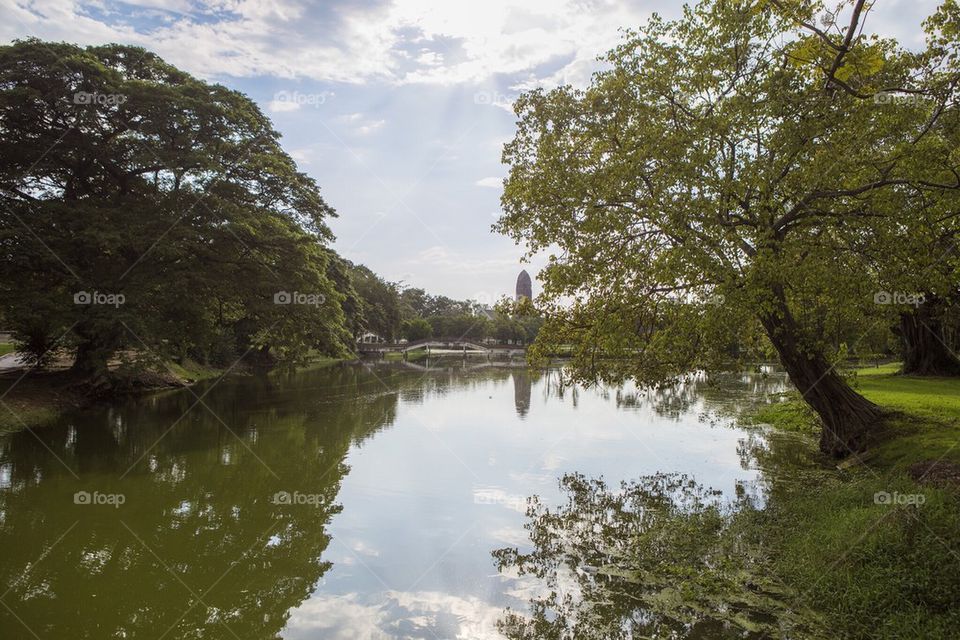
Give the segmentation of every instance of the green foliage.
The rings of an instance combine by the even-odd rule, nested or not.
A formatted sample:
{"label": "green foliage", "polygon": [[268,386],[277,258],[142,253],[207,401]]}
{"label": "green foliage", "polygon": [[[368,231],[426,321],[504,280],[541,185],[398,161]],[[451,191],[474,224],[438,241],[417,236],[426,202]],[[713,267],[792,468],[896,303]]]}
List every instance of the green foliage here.
{"label": "green foliage", "polygon": [[374,333],[389,341],[394,341],[400,332],[401,315],[400,311],[398,285],[386,281],[375,274],[365,266],[348,263],[351,283],[361,301],[360,305],[363,329]]}
{"label": "green foliage", "polygon": [[[479,341],[490,337],[501,343],[526,344],[535,338],[543,321],[528,301],[523,312],[511,301],[501,301],[492,309],[476,302],[454,300],[443,295],[433,296],[418,288],[406,288],[400,294],[401,315],[405,318],[404,327],[413,327],[409,323],[419,319],[425,320],[429,326],[429,334],[423,335],[425,328],[418,324],[415,334],[424,337],[429,336],[454,339],[465,339]],[[415,340],[405,333],[407,340]]]}
{"label": "green foliage", "polygon": [[491,334],[490,322],[486,317],[467,313],[444,315],[433,315],[426,319],[431,327],[433,336],[442,338],[479,340]]}
{"label": "green foliage", "polygon": [[405,288],[401,294],[401,302],[404,318],[437,316],[442,315],[456,315],[473,314],[479,311],[479,305],[470,301],[459,301],[440,295],[435,296],[427,293],[422,289],[416,288]]}
{"label": "green foliage", "polygon": [[426,320],[422,318],[415,318],[408,320],[404,320],[401,327],[402,336],[409,341],[413,342],[425,339],[431,337],[433,329],[430,323]]}
{"label": "green foliage", "polygon": [[[349,343],[339,296],[327,274],[330,253],[322,247],[332,236],[324,221],[335,213],[323,200],[315,183],[280,149],[277,133],[252,101],[237,92],[193,78],[141,48],[119,45],[83,48],[31,39],[0,48],[0,248],[0,291],[5,318],[22,347],[42,361],[52,344],[73,348],[78,371],[103,377],[108,360],[121,351],[135,350],[150,357],[183,359],[188,356],[226,366],[252,351],[264,362],[298,362],[312,348],[340,354]],[[308,297],[311,303],[275,304],[275,295]],[[84,291],[95,302],[75,304]],[[95,296],[111,296],[112,303],[98,304]]]}
{"label": "green foliage", "polygon": [[[610,68],[595,75],[588,89],[532,90],[515,101],[519,129],[502,154],[510,169],[502,200],[504,213],[494,228],[549,256],[538,304],[546,319],[534,353],[543,354],[571,345],[575,378],[633,379],[655,385],[692,369],[720,370],[773,344],[795,382],[805,390],[819,381],[818,393],[805,395],[822,416],[830,417],[841,401],[850,405],[840,412],[869,424],[869,408],[829,375],[829,364],[838,352],[880,351],[902,305],[875,305],[877,292],[946,291],[955,286],[955,259],[946,240],[956,232],[957,148],[956,66],[942,65],[931,51],[919,56],[861,31],[858,19],[851,28],[850,41],[809,26],[823,9],[821,3],[705,1],[684,10],[683,18],[669,23],[656,16],[605,56]],[[948,43],[954,31],[942,28]]]}

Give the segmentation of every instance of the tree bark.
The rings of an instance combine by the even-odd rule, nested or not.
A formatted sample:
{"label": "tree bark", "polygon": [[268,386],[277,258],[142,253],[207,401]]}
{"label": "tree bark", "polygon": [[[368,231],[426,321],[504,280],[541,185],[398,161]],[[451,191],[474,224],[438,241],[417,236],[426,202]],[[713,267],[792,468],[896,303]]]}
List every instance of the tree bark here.
{"label": "tree bark", "polygon": [[900,314],[899,334],[901,339],[903,365],[901,373],[922,376],[960,376],[960,360],[947,345],[948,338],[942,315],[943,302],[929,296],[926,302],[912,311]]}
{"label": "tree bark", "polygon": [[782,291],[776,291],[777,304],[775,310],[761,315],[760,320],[792,382],[805,400],[821,419],[822,427],[819,445],[822,452],[830,457],[839,458],[848,456],[865,449],[883,417],[880,408],[853,390],[834,369],[822,354],[810,352],[801,345],[799,327],[786,304]]}

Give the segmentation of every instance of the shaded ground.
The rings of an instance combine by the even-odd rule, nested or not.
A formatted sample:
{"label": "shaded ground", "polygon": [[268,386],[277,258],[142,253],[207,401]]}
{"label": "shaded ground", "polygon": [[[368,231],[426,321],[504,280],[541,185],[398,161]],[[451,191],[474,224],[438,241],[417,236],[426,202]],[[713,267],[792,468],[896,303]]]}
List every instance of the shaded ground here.
{"label": "shaded ground", "polygon": [[910,477],[919,483],[956,489],[960,487],[960,464],[939,460],[929,460],[916,463],[910,466],[908,470]]}
{"label": "shaded ground", "polygon": [[53,372],[23,376],[21,371],[10,370],[0,373],[0,432],[8,432],[43,424],[54,419],[65,411],[83,406],[89,401],[76,386],[76,380],[67,372]]}

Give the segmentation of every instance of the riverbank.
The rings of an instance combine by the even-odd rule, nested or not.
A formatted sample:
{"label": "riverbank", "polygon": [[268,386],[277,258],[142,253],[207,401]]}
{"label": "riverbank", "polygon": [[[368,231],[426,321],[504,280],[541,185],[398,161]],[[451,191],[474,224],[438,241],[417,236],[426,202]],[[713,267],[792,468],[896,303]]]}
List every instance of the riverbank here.
{"label": "riverbank", "polygon": [[768,568],[794,596],[798,606],[809,607],[820,618],[810,625],[829,631],[829,637],[860,638],[951,638],[960,624],[960,610],[955,605],[960,593],[960,422],[960,380],[895,376],[896,365],[857,371],[856,386],[869,399],[892,413],[880,443],[858,458],[837,465],[820,457],[816,445],[817,425],[810,411],[796,398],[758,410],[753,419],[773,425],[774,430],[757,456],[769,479],[767,508],[743,513],[742,526],[752,544],[769,552]]}
{"label": "riverbank", "polygon": [[[21,370],[13,370],[0,374],[0,433],[8,433],[25,428],[42,426],[54,420],[64,413],[90,406],[101,399],[91,394],[80,379],[67,369],[60,369],[35,373],[26,373]],[[188,386],[198,381],[217,377],[223,374],[223,370],[190,362],[180,365],[171,362],[165,364],[162,370],[141,372],[130,375],[122,386],[128,390],[122,393],[143,393]]]}
{"label": "riverbank", "polygon": [[[98,402],[113,399],[91,394],[81,380],[65,368],[23,375],[23,369],[0,372],[0,435],[26,428],[43,426],[66,412],[86,408]],[[167,362],[153,370],[131,373],[126,376],[118,369],[111,372],[123,378],[116,396],[148,393],[190,386],[201,381],[213,379],[225,375],[247,375],[250,371],[239,366],[226,369],[207,366],[191,361],[181,364]],[[343,359],[313,354],[301,369],[305,370],[343,361]]]}

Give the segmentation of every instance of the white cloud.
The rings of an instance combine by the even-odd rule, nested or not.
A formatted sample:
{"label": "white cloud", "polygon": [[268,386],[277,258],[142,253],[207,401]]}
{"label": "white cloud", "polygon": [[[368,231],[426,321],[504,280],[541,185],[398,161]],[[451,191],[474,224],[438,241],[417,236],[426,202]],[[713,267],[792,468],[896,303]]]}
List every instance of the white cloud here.
{"label": "white cloud", "polygon": [[295,102],[273,99],[267,105],[267,110],[272,113],[288,112],[297,110],[300,108],[300,104]]}
{"label": "white cloud", "polygon": [[[396,0],[361,9],[347,3],[319,8],[289,0],[270,3],[253,0],[199,3],[192,14],[184,1],[177,5],[172,20],[138,27],[134,21],[98,19],[83,11],[87,3],[52,0],[40,6],[16,0],[0,0],[9,21],[0,31],[3,37],[33,35],[88,44],[119,41],[147,46],[175,64],[204,77],[228,75],[242,77],[264,75],[337,82],[454,83],[483,81],[496,74],[531,73],[539,66],[553,62],[563,67],[592,66],[594,57],[614,44],[619,26],[639,24],[650,12],[611,0],[590,0],[587,7],[575,0],[559,3],[552,0],[493,0],[483,3],[454,3],[429,0]],[[323,39],[314,36],[319,29],[326,33]],[[145,0],[143,4],[161,6]]]}
{"label": "white cloud", "polygon": [[388,591],[383,594],[385,602],[374,604],[364,604],[358,594],[334,595],[317,594],[292,611],[283,635],[290,640],[304,640],[320,637],[336,640],[383,640],[394,637],[399,621],[430,631],[434,636],[447,630],[451,620],[455,621],[455,636],[443,636],[464,640],[492,640],[501,638],[495,627],[503,612],[502,608],[472,596],[461,597],[433,591],[401,592]]}
{"label": "white cloud", "polygon": [[[394,0],[361,7],[345,1],[317,4],[283,0],[208,0],[204,2],[137,0],[133,3],[152,10],[167,9],[164,21],[139,22],[115,11],[92,13],[86,9],[102,4],[77,0],[46,0],[42,3],[19,0],[0,0],[5,19],[0,34],[5,40],[28,35],[88,44],[116,41],[139,44],[157,52],[171,62],[201,76],[267,76],[361,83],[379,80],[396,83],[480,83],[502,74],[514,74],[518,87],[540,84],[585,84],[598,65],[595,58],[616,44],[620,27],[639,27],[655,9],[668,17],[678,14],[679,4],[665,0],[623,2],[616,0],[488,0],[482,3],[441,2],[436,0]],[[867,28],[898,37],[914,46],[920,44],[918,24],[937,4],[936,0],[894,0],[873,10]]]}
{"label": "white cloud", "polygon": [[528,547],[531,543],[528,532],[521,527],[500,527],[489,532],[489,536],[501,544],[513,547]]}
{"label": "white cloud", "polygon": [[287,151],[291,158],[299,164],[310,164],[313,153],[313,149],[291,149]]}
{"label": "white cloud", "polygon": [[505,271],[509,272],[517,267],[517,260],[514,256],[475,259],[466,257],[451,251],[446,247],[435,245],[419,252],[415,258],[409,261],[415,264],[420,264],[441,267],[448,272],[476,274],[481,272],[498,273]]}
{"label": "white cloud", "polygon": [[379,550],[371,547],[362,541],[357,541],[350,546],[355,553],[371,557],[378,557],[380,554]]}
{"label": "white cloud", "polygon": [[338,121],[345,124],[352,133],[359,135],[368,135],[380,129],[386,124],[386,120],[382,119],[371,119],[361,113],[350,113],[337,117]]}
{"label": "white cloud", "polygon": [[502,178],[496,177],[486,177],[481,179],[476,182],[476,186],[499,189],[502,188]]}
{"label": "white cloud", "polygon": [[357,127],[354,131],[361,135],[367,135],[376,131],[383,127],[386,123],[386,120],[380,119],[381,120],[370,121]]}
{"label": "white cloud", "polygon": [[355,593],[342,596],[314,596],[291,612],[286,631],[292,635],[286,637],[301,638],[316,637],[318,631],[323,631],[323,637],[333,640],[378,640],[385,637],[380,626],[387,621],[386,613],[376,608],[359,603]]}

